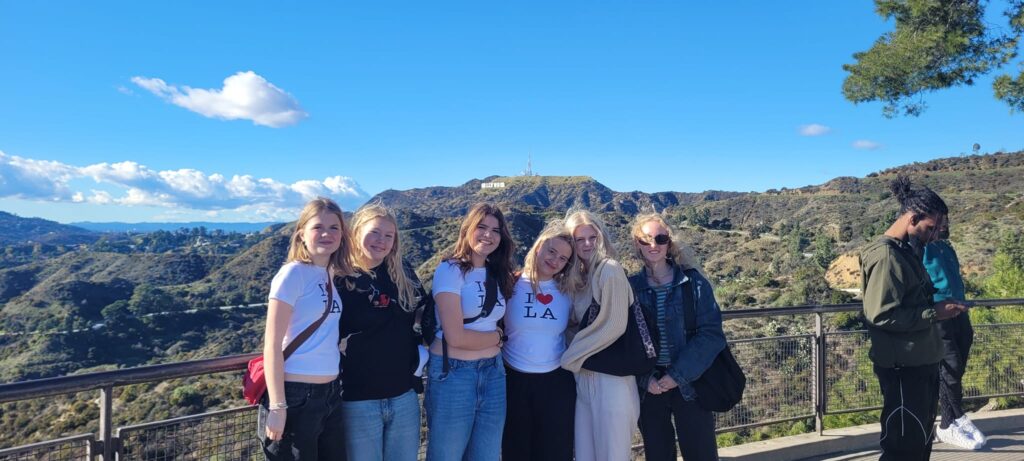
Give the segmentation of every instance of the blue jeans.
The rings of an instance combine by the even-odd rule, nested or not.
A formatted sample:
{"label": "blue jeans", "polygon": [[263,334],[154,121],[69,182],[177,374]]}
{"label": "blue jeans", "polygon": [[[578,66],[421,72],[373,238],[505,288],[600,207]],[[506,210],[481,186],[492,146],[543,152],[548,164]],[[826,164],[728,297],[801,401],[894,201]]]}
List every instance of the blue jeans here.
{"label": "blue jeans", "polygon": [[392,398],[376,400],[342,401],[342,418],[346,429],[344,438],[349,461],[417,461],[420,438],[420,406],[418,396],[412,389],[403,394]]}
{"label": "blue jeans", "polygon": [[431,354],[428,364],[428,381],[425,400],[428,431],[427,461],[495,461],[499,460],[506,409],[506,393],[505,370],[501,355],[491,358],[468,361],[449,359],[450,369],[446,375],[442,371],[442,357]]}

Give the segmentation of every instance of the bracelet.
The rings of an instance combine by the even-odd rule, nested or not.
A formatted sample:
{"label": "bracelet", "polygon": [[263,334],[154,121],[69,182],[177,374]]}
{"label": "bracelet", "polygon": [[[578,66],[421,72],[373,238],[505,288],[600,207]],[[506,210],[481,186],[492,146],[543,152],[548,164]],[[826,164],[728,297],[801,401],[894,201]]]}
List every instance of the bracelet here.
{"label": "bracelet", "polygon": [[270,410],[283,410],[288,408],[288,406],[286,402],[283,402],[279,403],[270,403],[267,408]]}

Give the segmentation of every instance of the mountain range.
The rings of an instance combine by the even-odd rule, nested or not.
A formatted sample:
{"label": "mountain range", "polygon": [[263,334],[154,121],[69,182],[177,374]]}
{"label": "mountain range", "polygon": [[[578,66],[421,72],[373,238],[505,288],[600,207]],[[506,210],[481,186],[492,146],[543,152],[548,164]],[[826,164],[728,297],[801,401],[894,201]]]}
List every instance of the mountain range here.
{"label": "mountain range", "polygon": [[[454,245],[462,215],[473,203],[487,199],[504,207],[520,261],[547,219],[563,216],[573,206],[598,212],[608,225],[623,264],[630,271],[640,268],[627,237],[630,221],[638,211],[659,211],[677,230],[679,240],[697,254],[723,308],[795,305],[848,301],[850,262],[856,249],[886,230],[898,207],[886,186],[898,174],[909,174],[915,183],[934,188],[950,205],[953,240],[970,286],[990,275],[993,257],[1001,237],[1024,227],[1024,151],[939,159],[880,171],[862,178],[840,177],[819,185],[762,192],[615,192],[590,177],[521,176],[476,178],[459,186],[384,191],[371,199],[397,209],[406,257],[427,285],[440,257]],[[218,233],[196,228],[137,233],[99,232],[35,218],[22,218],[0,211],[0,240],[5,250],[0,256],[0,381],[6,382],[113,368],[260,351],[264,310],[248,304],[265,302],[271,278],[285,259],[292,224],[259,224],[260,232]],[[168,404],[170,390],[162,386],[131,391],[134,398],[147,402],[136,419],[174,416],[196,410],[237,403],[236,381],[211,378],[194,409]],[[726,324],[730,338],[803,333],[812,327],[803,319],[748,320]],[[43,418],[0,436],[0,443],[13,436],[29,442],[40,435],[73,431],[78,425],[51,427]],[[20,404],[0,416],[55,411],[41,403]],[[847,327],[848,318],[828,328]]]}

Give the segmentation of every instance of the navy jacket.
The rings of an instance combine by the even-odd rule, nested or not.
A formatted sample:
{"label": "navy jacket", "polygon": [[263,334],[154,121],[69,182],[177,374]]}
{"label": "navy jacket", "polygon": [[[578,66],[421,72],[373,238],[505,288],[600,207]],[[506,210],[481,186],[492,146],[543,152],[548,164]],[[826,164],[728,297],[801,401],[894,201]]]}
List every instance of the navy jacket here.
{"label": "navy jacket", "polygon": [[[700,377],[710,366],[716,357],[726,346],[726,340],[722,327],[722,316],[710,284],[697,270],[691,269],[686,270],[674,265],[675,275],[666,299],[665,330],[671,363],[666,371],[678,384],[678,388],[685,400],[695,400],[696,394],[690,383]],[[645,316],[652,320],[656,319],[656,298],[653,288],[649,287],[647,275],[643,270],[629,277],[630,284],[643,309]],[[691,338],[687,338],[685,327],[684,308],[690,308],[683,305],[683,290],[693,290],[696,307],[696,332]],[[648,382],[652,374],[637,376],[641,397],[645,394]],[[651,331],[655,338],[655,345],[659,343],[661,331]]]}

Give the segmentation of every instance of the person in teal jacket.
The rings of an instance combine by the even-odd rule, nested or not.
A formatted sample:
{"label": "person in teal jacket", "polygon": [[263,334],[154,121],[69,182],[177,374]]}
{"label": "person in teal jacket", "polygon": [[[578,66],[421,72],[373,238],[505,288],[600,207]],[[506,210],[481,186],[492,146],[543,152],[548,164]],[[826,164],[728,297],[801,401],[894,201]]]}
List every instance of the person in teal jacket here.
{"label": "person in teal jacket", "polygon": [[[943,357],[939,364],[939,403],[941,422],[936,434],[941,441],[972,450],[980,449],[986,442],[984,434],[973,424],[965,413],[962,406],[963,390],[962,382],[973,340],[973,329],[968,315],[960,315],[940,322],[938,326],[944,350]],[[957,255],[949,241],[949,222],[947,218],[942,220],[937,231],[939,237],[925,246],[923,259],[923,263],[936,291],[933,296],[933,302],[965,299],[965,287],[960,271],[960,266]]]}

